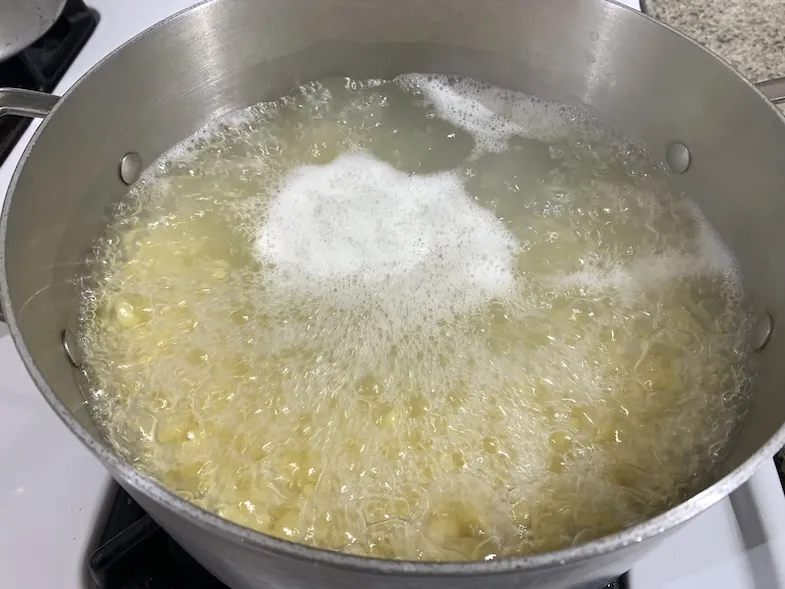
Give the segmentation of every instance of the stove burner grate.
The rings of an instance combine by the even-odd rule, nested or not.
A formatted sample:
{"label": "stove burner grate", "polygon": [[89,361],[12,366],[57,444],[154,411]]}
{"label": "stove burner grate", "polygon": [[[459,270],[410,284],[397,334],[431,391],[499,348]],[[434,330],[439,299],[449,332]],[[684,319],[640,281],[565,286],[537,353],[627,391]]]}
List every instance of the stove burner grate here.
{"label": "stove burner grate", "polygon": [[[94,31],[99,20],[98,13],[88,8],[82,0],[67,0],[59,19],[42,37],[20,53],[0,62],[0,87],[18,88],[48,92],[53,91],[84,46]],[[0,164],[3,163],[30,124],[30,119],[13,116],[0,117]]]}

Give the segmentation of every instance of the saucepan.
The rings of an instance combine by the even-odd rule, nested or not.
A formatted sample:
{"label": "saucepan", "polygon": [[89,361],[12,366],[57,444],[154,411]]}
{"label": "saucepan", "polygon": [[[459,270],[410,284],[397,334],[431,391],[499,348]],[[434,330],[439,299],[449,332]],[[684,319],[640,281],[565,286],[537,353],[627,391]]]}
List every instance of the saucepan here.
{"label": "saucepan", "polygon": [[[785,339],[774,326],[785,314],[785,120],[769,99],[784,95],[785,84],[775,82],[758,89],[720,59],[672,29],[620,5],[602,0],[395,0],[210,0],[163,21],[112,53],[60,98],[16,90],[0,90],[0,113],[45,117],[15,172],[0,218],[0,302],[12,337],[37,387],[61,419],[158,523],[211,572],[233,589],[256,589],[264,587],[351,589],[565,587],[595,588],[629,570],[635,560],[682,525],[736,489],[785,443]],[[738,258],[756,321],[751,344],[761,364],[748,415],[712,485],[673,509],[642,524],[594,541],[552,552],[486,562],[448,563],[385,561],[320,550],[276,539],[234,524],[182,500],[136,470],[110,449],[92,422],[75,378],[76,348],[69,339],[75,328],[75,275],[79,261],[105,226],[110,205],[122,197],[146,165],[216,115],[284,94],[299,83],[336,76],[389,78],[414,70],[476,77],[500,86],[564,103],[580,104],[626,136],[637,139],[672,169],[674,188],[692,197]]]}
{"label": "saucepan", "polygon": [[65,6],[66,0],[4,0],[0,6],[0,61],[19,52],[40,38],[57,20]]}

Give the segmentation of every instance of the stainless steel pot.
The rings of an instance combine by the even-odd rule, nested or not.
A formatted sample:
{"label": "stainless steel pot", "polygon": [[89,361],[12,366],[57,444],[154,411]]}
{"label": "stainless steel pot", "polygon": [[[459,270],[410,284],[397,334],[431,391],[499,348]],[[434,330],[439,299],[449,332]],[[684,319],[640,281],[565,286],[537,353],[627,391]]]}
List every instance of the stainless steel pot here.
{"label": "stainless steel pot", "polygon": [[66,0],[0,0],[0,61],[15,54],[40,38],[54,24],[64,8]]}
{"label": "stainless steel pot", "polygon": [[[596,587],[629,569],[638,557],[685,522],[724,497],[749,478],[757,466],[785,444],[785,337],[773,331],[773,321],[785,316],[785,165],[785,120],[764,95],[722,61],[677,32],[622,6],[600,0],[395,0],[212,0],[165,20],[113,53],[61,98],[10,90],[0,92],[0,112],[46,117],[17,168],[0,219],[0,305],[5,309],[9,330],[30,373],[52,408],[127,490],[186,550],[232,588],[427,588]],[[432,71],[478,77],[501,86],[563,102],[583,104],[625,135],[639,139],[675,169],[674,186],[692,197],[737,256],[759,317],[755,345],[761,352],[761,368],[748,418],[714,484],[683,504],[641,525],[589,543],[549,553],[497,561],[450,564],[379,561],[304,547],[241,528],[181,500],[138,472],[107,447],[91,421],[74,378],[76,349],[63,350],[74,321],[74,274],[79,260],[105,226],[108,205],[124,195],[140,169],[216,114],[281,95],[300,82],[338,75],[386,77],[409,71]],[[765,87],[772,97],[783,89],[775,83]]]}

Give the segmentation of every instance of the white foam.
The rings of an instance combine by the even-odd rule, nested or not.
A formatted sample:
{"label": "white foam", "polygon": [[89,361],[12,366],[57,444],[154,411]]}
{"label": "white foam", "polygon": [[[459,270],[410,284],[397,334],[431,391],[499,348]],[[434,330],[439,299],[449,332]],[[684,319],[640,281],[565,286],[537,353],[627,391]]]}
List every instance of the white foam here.
{"label": "white foam", "polygon": [[669,250],[659,253],[640,254],[626,264],[604,260],[593,261],[585,264],[582,270],[567,275],[557,280],[557,287],[569,288],[578,286],[594,292],[614,290],[629,300],[646,290],[676,279],[689,277],[712,276],[722,278],[730,295],[737,298],[742,294],[741,273],[734,255],[703,215],[695,203],[687,200],[681,202],[695,222],[697,233],[692,243],[692,248],[687,250]]}
{"label": "white foam", "polygon": [[160,157],[157,166],[150,166],[142,174],[142,180],[152,180],[166,163],[182,160],[192,160],[194,156],[200,152],[202,144],[209,143],[214,144],[223,134],[222,129],[240,129],[259,119],[261,109],[257,104],[253,106],[225,113],[212,119],[193,134],[173,146]]}
{"label": "white foam", "polygon": [[357,305],[372,299],[406,321],[432,314],[435,309],[466,311],[494,296],[503,296],[514,287],[513,259],[518,247],[516,240],[492,213],[476,204],[467,194],[457,173],[452,171],[422,176],[410,176],[367,154],[362,152],[342,155],[328,164],[300,166],[291,173],[273,199],[256,241],[256,251],[263,262],[275,265],[272,274],[273,282],[320,296],[328,296],[345,305]]}
{"label": "white foam", "polygon": [[697,225],[698,230],[697,243],[698,255],[707,269],[725,275],[729,282],[735,283],[736,287],[741,291],[741,274],[738,262],[730,248],[728,248],[717,231],[709,222],[700,210],[697,204],[689,200],[685,200],[685,206],[687,206]]}
{"label": "white foam", "polygon": [[615,264],[587,263],[583,270],[569,274],[558,281],[562,287],[581,286],[591,291],[601,291],[612,289],[624,294],[630,298],[658,284],[681,277],[697,275],[704,268],[701,257],[676,253],[665,253],[657,255],[642,256],[625,265]]}
{"label": "white foam", "polygon": [[407,74],[396,77],[395,82],[405,89],[416,88],[422,92],[426,100],[432,104],[440,118],[470,134],[475,141],[474,155],[485,152],[499,153],[507,150],[509,139],[515,136],[551,141],[563,138],[567,129],[567,119],[575,114],[569,108],[514,92],[502,90],[469,78],[454,79],[444,75],[422,74]]}

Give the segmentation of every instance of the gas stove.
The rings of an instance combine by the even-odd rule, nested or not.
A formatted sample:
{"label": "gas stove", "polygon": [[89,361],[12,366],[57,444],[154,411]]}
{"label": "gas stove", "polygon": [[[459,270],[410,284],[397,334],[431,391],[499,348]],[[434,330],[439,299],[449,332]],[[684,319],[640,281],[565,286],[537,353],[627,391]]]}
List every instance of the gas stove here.
{"label": "gas stove", "polygon": [[[19,53],[0,61],[0,87],[11,87],[48,92],[53,91],[89,39],[96,27],[100,17],[97,12],[87,7],[82,0],[68,0],[64,5],[61,15],[56,22],[45,34]],[[0,120],[0,166],[29,125],[30,120],[20,117],[8,116]]]}
{"label": "gas stove", "polygon": [[[116,589],[196,587],[202,589],[222,587],[186,555],[113,483],[103,467],[71,434],[48,407],[27,374],[5,328],[0,324],[0,565],[0,587],[34,589]],[[639,562],[615,587],[630,589],[785,589],[785,495],[773,463],[768,463],[741,489],[686,525]],[[38,68],[21,74],[23,81],[16,84],[63,93],[103,56],[150,25],[195,3],[191,0],[136,0],[130,3],[113,0],[87,0],[90,11],[79,10],[68,24],[47,39],[69,44],[64,50],[45,43],[18,58],[13,67],[19,76],[19,66]],[[0,125],[0,145],[9,147],[0,157],[0,203],[5,196],[13,170],[39,122],[20,127],[15,121],[11,135]],[[0,62],[0,86],[14,83],[1,77],[12,68]],[[638,0],[627,0],[623,3],[639,9]],[[58,51],[62,53],[53,63],[48,61]],[[70,0],[69,5],[81,5],[81,1]]]}

